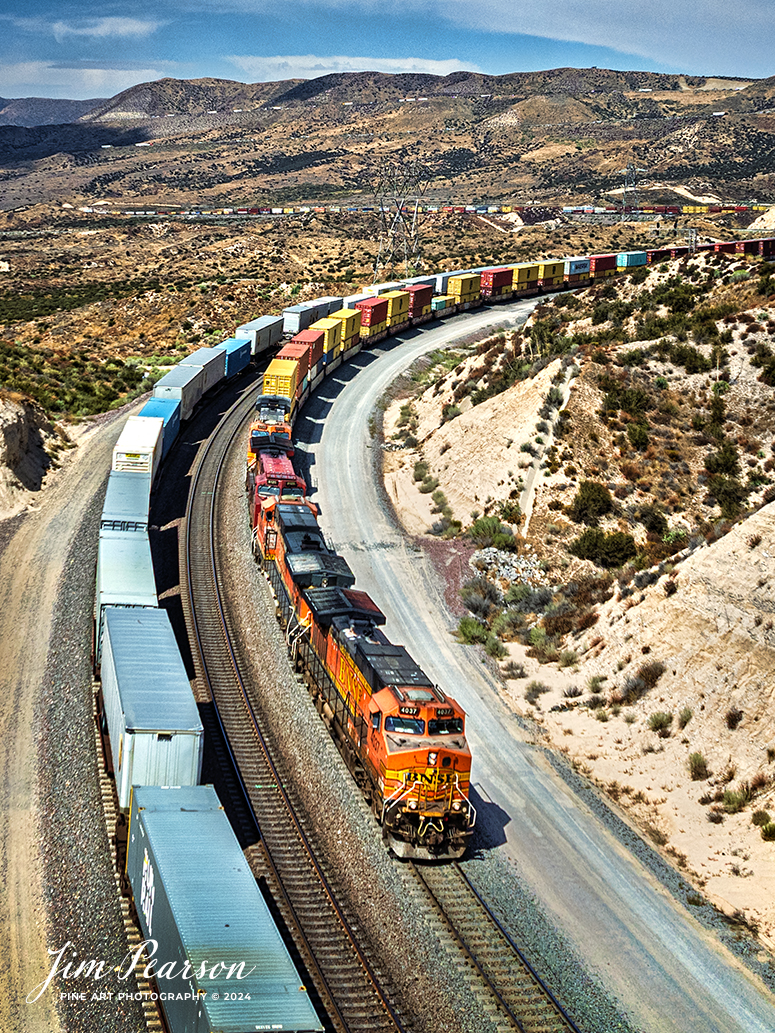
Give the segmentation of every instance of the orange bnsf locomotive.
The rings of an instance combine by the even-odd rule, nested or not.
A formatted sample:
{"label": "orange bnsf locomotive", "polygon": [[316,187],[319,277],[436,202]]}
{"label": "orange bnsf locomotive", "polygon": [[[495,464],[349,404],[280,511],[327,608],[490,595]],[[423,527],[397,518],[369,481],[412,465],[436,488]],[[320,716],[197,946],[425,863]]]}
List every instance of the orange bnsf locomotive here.
{"label": "orange bnsf locomotive", "polygon": [[[261,562],[273,588],[292,657],[305,674],[318,709],[335,736],[350,770],[372,805],[389,846],[398,857],[421,859],[457,858],[463,855],[473,830],[476,813],[468,798],[471,758],[465,735],[465,714],[459,705],[432,683],[403,647],[391,644],[380,629],[386,618],[366,593],[353,589],[355,578],[346,560],[328,546],[318,524],[316,507],[302,496],[262,494],[255,490],[250,503],[254,556]],[[256,464],[260,469],[263,457],[259,451]]]}

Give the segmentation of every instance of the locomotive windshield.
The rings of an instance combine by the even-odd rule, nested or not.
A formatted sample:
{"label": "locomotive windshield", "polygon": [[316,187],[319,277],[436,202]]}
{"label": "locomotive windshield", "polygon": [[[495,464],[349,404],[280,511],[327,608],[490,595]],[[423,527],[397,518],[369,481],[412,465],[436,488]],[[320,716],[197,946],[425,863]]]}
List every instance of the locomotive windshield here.
{"label": "locomotive windshield", "polygon": [[385,731],[407,734],[413,734],[422,735],[425,730],[425,722],[421,719],[408,717],[399,715],[385,717]]}
{"label": "locomotive windshield", "polygon": [[461,734],[463,731],[463,722],[462,718],[450,718],[448,719],[433,719],[428,721],[428,733],[430,736],[439,735],[446,735]]}

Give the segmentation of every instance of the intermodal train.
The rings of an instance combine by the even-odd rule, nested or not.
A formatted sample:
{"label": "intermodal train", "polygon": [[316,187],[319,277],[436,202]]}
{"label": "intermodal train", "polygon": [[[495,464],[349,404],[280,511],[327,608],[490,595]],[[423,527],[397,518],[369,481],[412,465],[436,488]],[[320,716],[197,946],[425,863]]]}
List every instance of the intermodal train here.
{"label": "intermodal train", "polygon": [[[164,792],[184,794],[200,780],[203,731],[175,637],[165,610],[159,607],[148,533],[150,494],[181,428],[204,396],[247,369],[251,362],[273,356],[264,374],[247,443],[247,481],[253,548],[274,589],[292,657],[305,668],[319,710],[340,740],[345,758],[373,804],[388,843],[398,856],[459,857],[469,842],[476,816],[469,798],[470,756],[465,735],[466,716],[457,702],[428,678],[403,647],[391,644],[381,630],[385,617],[367,594],[356,589],[349,565],[326,544],[304,481],[293,468],[293,424],[307,397],[341,362],[393,333],[482,304],[583,286],[689,253],[685,246],[613,254],[582,256],[450,272],[368,287],[354,296],[320,298],[286,308],[281,315],[262,316],[236,328],[235,335],[214,348],[199,349],[165,374],[138,415],[129,417],[116,444],[100,523],[93,628],[93,660],[98,682],[98,711],[108,769],[114,773],[120,812],[132,815],[135,787],[181,786]],[[173,861],[164,860],[164,872],[154,867],[153,849],[135,854],[143,817],[128,825],[127,882],[149,930],[155,879],[170,880],[170,893],[181,893]],[[699,249],[751,259],[775,256],[775,237],[701,245]],[[163,796],[143,805],[183,813],[188,797]],[[215,908],[205,885],[198,904],[186,897],[186,907]],[[172,1033],[189,1020],[166,1015]],[[202,798],[192,810],[212,810],[212,800]],[[305,1013],[306,1029],[317,1029],[315,1014]],[[281,1028],[296,1029],[298,1011]],[[158,851],[169,859],[168,849],[159,839]],[[201,835],[186,828],[181,837]]]}

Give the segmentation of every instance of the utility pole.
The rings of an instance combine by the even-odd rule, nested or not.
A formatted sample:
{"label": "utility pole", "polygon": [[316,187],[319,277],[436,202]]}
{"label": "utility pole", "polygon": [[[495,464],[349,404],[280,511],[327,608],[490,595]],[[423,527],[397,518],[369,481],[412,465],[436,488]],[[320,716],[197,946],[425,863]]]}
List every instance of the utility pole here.
{"label": "utility pole", "polygon": [[410,276],[419,268],[421,258],[420,219],[420,202],[426,191],[430,177],[430,169],[418,159],[391,159],[385,158],[372,174],[372,192],[379,209],[380,223],[379,251],[375,263],[373,282],[377,282],[389,272],[395,275],[403,264],[403,275]]}
{"label": "utility pole", "polygon": [[647,170],[636,166],[633,162],[629,162],[624,170],[619,170],[624,176],[624,185],[622,203],[621,222],[625,222],[628,203],[628,194],[631,202],[630,207],[635,210],[639,210],[639,204],[637,190],[637,174],[646,172]]}

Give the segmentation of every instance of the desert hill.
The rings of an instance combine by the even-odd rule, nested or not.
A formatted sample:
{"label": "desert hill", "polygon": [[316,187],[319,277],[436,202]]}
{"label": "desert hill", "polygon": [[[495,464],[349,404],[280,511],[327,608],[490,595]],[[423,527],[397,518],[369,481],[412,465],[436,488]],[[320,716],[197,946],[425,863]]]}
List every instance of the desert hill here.
{"label": "desert hill", "polygon": [[42,125],[63,124],[74,122],[105,101],[100,98],[85,100],[71,100],[31,97],[11,99],[0,98],[0,126],[9,125],[27,127]]}
{"label": "desert hill", "polygon": [[249,84],[217,79],[184,80],[166,79],[135,86],[98,105],[67,126],[0,126],[0,174],[4,175],[3,207],[53,200],[82,205],[116,198],[213,207],[323,200],[359,200],[368,195],[374,166],[384,158],[419,157],[429,168],[428,198],[519,203],[605,203],[612,190],[621,189],[622,171],[629,161],[644,169],[641,186],[669,190],[674,186],[706,194],[709,186],[725,200],[775,199],[772,159],[775,122],[766,112],[772,82],[694,77],[632,71],[564,68],[497,76],[461,71],[442,76],[366,72],[333,74],[310,80]]}

